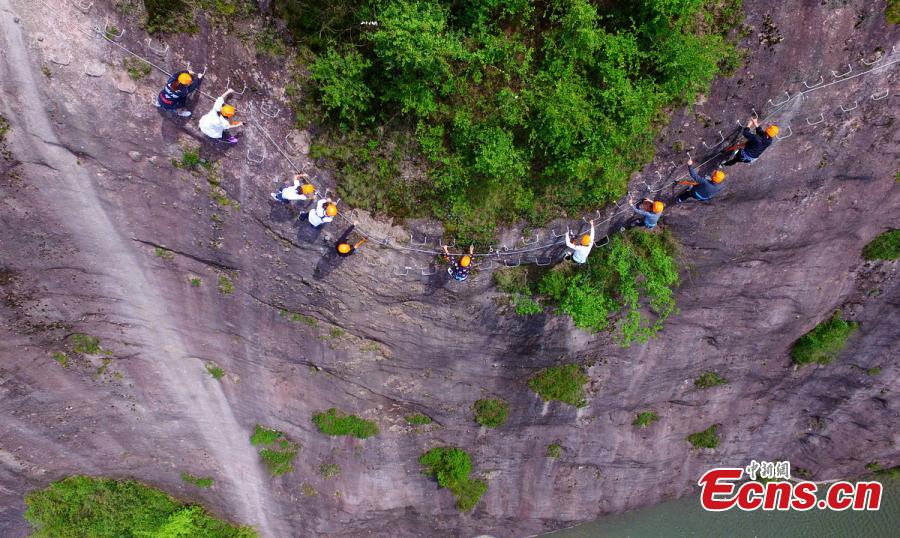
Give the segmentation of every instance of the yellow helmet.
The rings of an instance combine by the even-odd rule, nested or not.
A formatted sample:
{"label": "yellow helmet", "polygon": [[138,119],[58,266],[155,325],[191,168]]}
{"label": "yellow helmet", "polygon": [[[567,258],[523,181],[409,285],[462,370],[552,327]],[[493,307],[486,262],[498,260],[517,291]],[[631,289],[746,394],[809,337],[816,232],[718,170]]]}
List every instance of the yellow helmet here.
{"label": "yellow helmet", "polygon": [[654,201],[652,205],[652,209],[653,213],[657,213],[658,214],[663,212],[665,206],[663,202],[659,201]]}
{"label": "yellow helmet", "polygon": [[234,107],[234,106],[226,104],[222,108],[220,112],[222,116],[227,117],[225,118],[230,118],[234,116],[236,111]]}
{"label": "yellow helmet", "polygon": [[589,234],[585,234],[581,236],[580,242],[582,246],[588,246],[591,244],[591,240]]}
{"label": "yellow helmet", "polygon": [[306,183],[301,186],[301,190],[302,194],[306,195],[310,195],[314,193],[315,192],[315,188],[312,184]]}
{"label": "yellow helmet", "polygon": [[185,72],[179,74],[177,79],[178,83],[185,86],[189,86],[192,82],[192,77],[189,73]]}
{"label": "yellow helmet", "polygon": [[342,243],[338,245],[337,249],[339,253],[344,254],[348,254],[351,250],[351,246],[346,243]]}
{"label": "yellow helmet", "polygon": [[462,267],[468,267],[471,263],[471,257],[468,255],[464,255],[460,260],[459,265]]}
{"label": "yellow helmet", "polygon": [[720,183],[724,180],[726,176],[724,172],[721,170],[718,170],[714,171],[711,177],[711,181],[716,184]]}
{"label": "yellow helmet", "polygon": [[327,216],[332,217],[336,216],[338,212],[336,204],[330,203],[326,205],[326,211],[325,211]]}
{"label": "yellow helmet", "polygon": [[779,134],[780,130],[778,126],[773,124],[769,126],[765,129],[765,133],[771,138],[775,137]]}

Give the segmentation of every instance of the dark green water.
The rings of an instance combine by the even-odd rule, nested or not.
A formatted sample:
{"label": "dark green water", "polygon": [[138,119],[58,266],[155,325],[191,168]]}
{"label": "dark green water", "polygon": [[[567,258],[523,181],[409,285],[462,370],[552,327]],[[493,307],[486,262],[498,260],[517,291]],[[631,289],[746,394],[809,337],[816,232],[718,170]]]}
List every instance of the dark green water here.
{"label": "dark green water", "polygon": [[766,512],[762,511],[744,512],[737,509],[718,513],[705,512],[700,506],[698,494],[616,516],[611,516],[570,529],[545,535],[549,538],[568,538],[627,537],[631,538],[682,537],[752,537],[767,538],[771,537],[850,538],[900,538],[900,480],[883,480],[884,488],[881,507],[877,512],[832,511],[815,509],[805,512]]}

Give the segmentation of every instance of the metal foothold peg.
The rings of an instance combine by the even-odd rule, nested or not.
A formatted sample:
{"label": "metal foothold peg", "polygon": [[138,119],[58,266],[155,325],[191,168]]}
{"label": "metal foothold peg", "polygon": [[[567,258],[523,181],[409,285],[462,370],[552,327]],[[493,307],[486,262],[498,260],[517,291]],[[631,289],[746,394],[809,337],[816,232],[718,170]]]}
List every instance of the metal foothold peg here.
{"label": "metal foothold peg", "polygon": [[415,240],[415,235],[414,233],[410,233],[410,244],[418,246],[423,246],[427,244],[428,243],[428,239],[427,235],[423,234],[423,241],[419,242]]}
{"label": "metal foothold peg", "polygon": [[145,41],[148,49],[156,55],[161,57],[165,57],[169,49],[169,45],[159,40],[155,40],[160,44],[154,46],[154,38],[147,38]]}
{"label": "metal foothold peg", "polygon": [[539,257],[535,259],[535,264],[539,266],[547,266],[551,264],[552,262],[552,258],[548,257]]}
{"label": "metal foothold peg", "polygon": [[535,243],[539,241],[539,236],[540,232],[539,231],[534,233],[533,238],[533,239],[529,241],[526,237],[522,236],[521,239],[523,244],[527,246]]}
{"label": "metal foothold peg", "polygon": [[853,106],[848,108],[843,106],[844,105],[840,105],[840,110],[844,113],[849,112],[858,108],[859,104],[858,100],[853,102]]}
{"label": "metal foothold peg", "polygon": [[819,118],[815,121],[810,121],[810,118],[806,118],[806,120],[809,126],[812,126],[817,125],[824,122],[825,121],[824,114],[820,114]]}
{"label": "metal foothold peg", "polygon": [[520,256],[516,261],[515,263],[511,263],[510,260],[503,260],[503,264],[507,267],[516,267],[522,264],[522,257]]}
{"label": "metal foothold peg", "polygon": [[890,89],[887,89],[882,92],[876,93],[878,94],[872,94],[870,98],[874,101],[879,101],[886,98],[890,95]]}
{"label": "metal foothold peg", "polygon": [[259,103],[259,110],[265,115],[271,118],[275,118],[280,114],[280,109],[276,106],[269,106],[264,102]]}
{"label": "metal foothold peg", "polygon": [[420,272],[421,276],[429,276],[433,275],[437,272],[437,268],[435,267],[429,267],[425,266],[427,267],[420,268]]}
{"label": "metal foothold peg", "polygon": [[785,92],[786,98],[780,102],[776,103],[771,99],[768,100],[768,104],[769,102],[773,107],[777,107],[782,105],[786,103],[791,100],[791,98],[790,94],[786,91]]}
{"label": "metal foothold peg", "polygon": [[247,155],[247,160],[250,164],[255,165],[259,165],[265,160],[266,154],[264,149],[255,151],[253,148],[248,146]]}
{"label": "metal foothold peg", "polygon": [[808,84],[807,80],[802,81],[804,85],[807,89],[812,89],[821,85],[824,83],[824,79],[820,74],[818,81],[812,84],[812,85]]}
{"label": "metal foothold peg", "polygon": [[94,5],[93,2],[85,2],[78,0],[72,0],[71,4],[73,4],[75,8],[82,12],[82,13],[87,14],[91,11],[92,6]]}
{"label": "metal foothold peg", "polygon": [[711,146],[707,145],[705,141],[701,141],[701,142],[704,146],[707,149],[711,149],[716,147],[723,143],[724,143],[725,139],[721,130],[719,130],[718,133],[721,139]]}
{"label": "metal foothold peg", "polygon": [[123,27],[122,29],[118,28],[114,25],[110,25],[108,19],[106,19],[102,32],[103,37],[111,41],[117,41],[123,37],[125,33],[125,29]]}
{"label": "metal foothold peg", "polygon": [[860,60],[864,65],[869,66],[875,65],[875,64],[880,62],[885,56],[883,54],[879,56],[874,60],[870,62],[865,59],[866,58],[861,58]]}
{"label": "metal foothold peg", "polygon": [[[392,271],[392,275],[400,277],[408,276],[409,272],[412,268],[408,266],[395,266]],[[402,273],[401,271],[402,268]]]}
{"label": "metal foothold peg", "polygon": [[852,72],[852,67],[849,63],[848,66],[848,70],[845,72],[840,74],[835,71],[831,71],[834,78],[838,79],[843,78],[851,74]]}
{"label": "metal foothold peg", "polygon": [[[599,240],[595,241],[594,246],[598,247],[602,247],[606,246],[609,242],[610,240],[609,235],[607,235],[601,240]],[[600,242],[603,241],[603,243]]]}
{"label": "metal foothold peg", "polygon": [[787,132],[787,134],[780,134],[776,135],[776,139],[781,140],[788,138],[794,134],[790,125],[784,127]]}

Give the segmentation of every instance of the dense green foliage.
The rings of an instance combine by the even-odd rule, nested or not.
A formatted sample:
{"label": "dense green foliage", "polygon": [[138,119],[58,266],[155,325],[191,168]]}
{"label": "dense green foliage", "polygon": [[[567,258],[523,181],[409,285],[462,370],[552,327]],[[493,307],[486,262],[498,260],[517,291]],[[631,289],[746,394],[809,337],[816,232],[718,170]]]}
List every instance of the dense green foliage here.
{"label": "dense green foliage", "polygon": [[438,447],[430,450],[419,458],[419,462],[425,469],[425,473],[434,476],[440,486],[450,489],[457,498],[457,506],[460,511],[471,511],[487,489],[487,485],[484,481],[470,478],[472,467],[469,454],[459,448],[445,447]]}
{"label": "dense green foliage", "polygon": [[370,437],[379,433],[378,425],[372,421],[363,419],[354,415],[348,415],[334,408],[330,408],[326,412],[322,412],[314,414],[312,419],[321,432],[333,436],[351,435],[358,438],[363,439]]}
{"label": "dense green foliage", "polygon": [[528,382],[529,387],[545,401],[560,401],[578,407],[583,407],[587,405],[586,396],[584,386],[589,380],[582,367],[577,364],[567,364],[543,369],[531,377]]}
{"label": "dense green foliage", "polygon": [[298,444],[287,439],[282,432],[257,425],[250,439],[252,445],[265,447],[259,451],[260,458],[274,477],[294,471],[292,463],[300,449]]}
{"label": "dense green foliage", "polygon": [[473,408],[476,420],[481,425],[491,428],[495,428],[500,426],[506,422],[508,416],[509,406],[507,402],[501,399],[479,399],[474,403]]}
{"label": "dense green foliage", "polygon": [[212,517],[200,506],[182,504],[160,490],[130,480],[122,481],[82,476],[72,476],[51,484],[47,488],[29,493],[25,498],[27,507],[25,517],[34,529],[33,538],[113,538],[128,537],[169,538],[201,536],[208,538],[249,538],[258,536],[251,528],[237,527]]}
{"label": "dense green foliage", "polygon": [[[666,105],[687,102],[709,85],[721,61],[734,52],[723,38],[739,13],[740,0],[647,0],[597,3],[586,0],[474,0],[466,2],[455,0],[276,0],[275,4],[301,46],[315,58],[309,69],[318,105],[347,132],[371,138],[392,138],[386,131],[404,133],[403,151],[424,157],[425,178],[393,177],[388,182],[402,185],[422,202],[418,207],[443,220],[452,234],[472,238],[489,238],[497,222],[525,217],[537,222],[563,211],[598,206],[623,195],[629,174],[652,157],[654,136]],[[410,209],[404,198],[396,209],[391,199],[378,201],[386,212],[403,215]],[[397,144],[384,144],[378,156],[387,157]],[[331,142],[345,145],[336,129]],[[379,168],[370,163],[371,176]]]}
{"label": "dense green foliage", "polygon": [[719,424],[714,424],[705,430],[688,435],[687,440],[696,448],[716,448],[720,441],[718,434]]}
{"label": "dense green foliage", "polygon": [[428,425],[432,423],[432,419],[426,415],[422,414],[414,414],[406,417],[406,421],[411,425],[417,426],[420,425]]}
{"label": "dense green foliage", "polygon": [[887,0],[885,15],[887,21],[892,24],[900,24],[900,0]]}
{"label": "dense green foliage", "polygon": [[191,474],[192,473],[182,472],[181,475],[181,479],[185,482],[204,489],[212,487],[214,483],[214,479],[210,477],[202,477]]}
{"label": "dense green foliage", "polygon": [[706,389],[715,386],[727,383],[727,380],[719,376],[716,372],[710,371],[702,372],[694,383],[695,387],[699,389]]}
{"label": "dense green foliage", "polygon": [[[606,248],[593,250],[586,264],[576,267],[565,263],[544,275],[538,286],[540,292],[554,301],[560,312],[570,315],[578,328],[590,331],[598,331],[608,328],[619,312],[618,323],[622,343],[626,346],[635,341],[643,342],[660,329],[664,320],[676,311],[672,287],[679,283],[678,268],[674,258],[676,247],[668,233],[657,233],[635,229],[623,234],[614,235]],[[647,320],[640,310],[646,307],[653,311],[655,320]]]}
{"label": "dense green foliage", "polygon": [[646,427],[659,420],[657,413],[650,411],[645,411],[637,414],[635,419],[632,424],[642,428]]}
{"label": "dense green foliage", "polygon": [[868,260],[895,260],[900,258],[900,228],[882,233],[865,246],[862,252],[864,258]]}
{"label": "dense green foliage", "polygon": [[798,339],[794,344],[790,353],[793,360],[796,364],[803,365],[811,363],[827,364],[834,360],[845,346],[848,338],[859,328],[857,322],[849,322],[841,319],[841,311],[836,311],[830,318],[820,323],[810,331]]}

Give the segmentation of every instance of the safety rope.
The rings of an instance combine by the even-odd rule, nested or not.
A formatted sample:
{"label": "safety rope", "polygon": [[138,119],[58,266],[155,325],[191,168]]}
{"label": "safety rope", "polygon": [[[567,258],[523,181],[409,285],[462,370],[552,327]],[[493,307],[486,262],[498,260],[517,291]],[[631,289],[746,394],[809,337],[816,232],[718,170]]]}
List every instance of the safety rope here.
{"label": "safety rope", "polygon": [[[900,58],[886,63],[879,63],[889,56],[885,55],[876,61],[879,65],[856,74],[839,77],[834,72],[835,80],[800,91],[777,105],[772,103],[773,107],[765,117],[760,119],[760,123],[764,123],[793,103],[810,93],[875,72],[881,71],[900,62]],[[487,258],[520,257],[517,265],[521,264],[525,254],[546,250],[564,244],[570,230],[567,224],[565,235],[558,235],[551,229],[554,240],[548,243],[511,249],[502,245],[495,250],[492,245],[490,252],[477,252],[472,255],[478,258]],[[444,254],[442,250],[427,249],[396,243],[388,236],[379,236],[374,233],[361,228],[356,224],[356,231],[374,243],[397,250],[425,254],[433,256]],[[107,34],[107,30],[91,25],[90,31],[127,54],[143,62],[169,77],[174,74],[144,56],[117,42]],[[275,141],[255,117],[251,103],[249,107],[251,120],[245,122],[262,135],[284,158],[297,173],[306,173],[291,158],[287,152]],[[662,191],[665,187],[687,179],[690,174],[683,174],[673,179],[665,178],[660,174],[660,181],[651,185],[642,180],[647,191],[654,193]],[[604,220],[594,222],[595,228],[611,222],[618,216],[627,213],[633,213],[633,207],[626,201],[623,203],[614,202],[617,210]],[[709,158],[696,166],[701,168],[719,157],[721,153],[717,151]],[[352,220],[340,212],[338,216],[349,224],[355,224]],[[211,100],[216,100],[211,94],[199,89],[199,93]],[[37,0],[53,12],[58,9],[41,0]],[[613,232],[596,241],[595,245],[604,239],[607,245]],[[726,141],[724,138],[709,149],[715,149]],[[323,188],[308,177],[309,182],[319,189]],[[627,200],[633,198],[630,190],[626,195]],[[410,231],[410,242],[415,238]],[[587,217],[582,217],[583,222],[588,223]],[[460,252],[451,256],[462,256]],[[596,211],[598,218],[600,211]]]}

